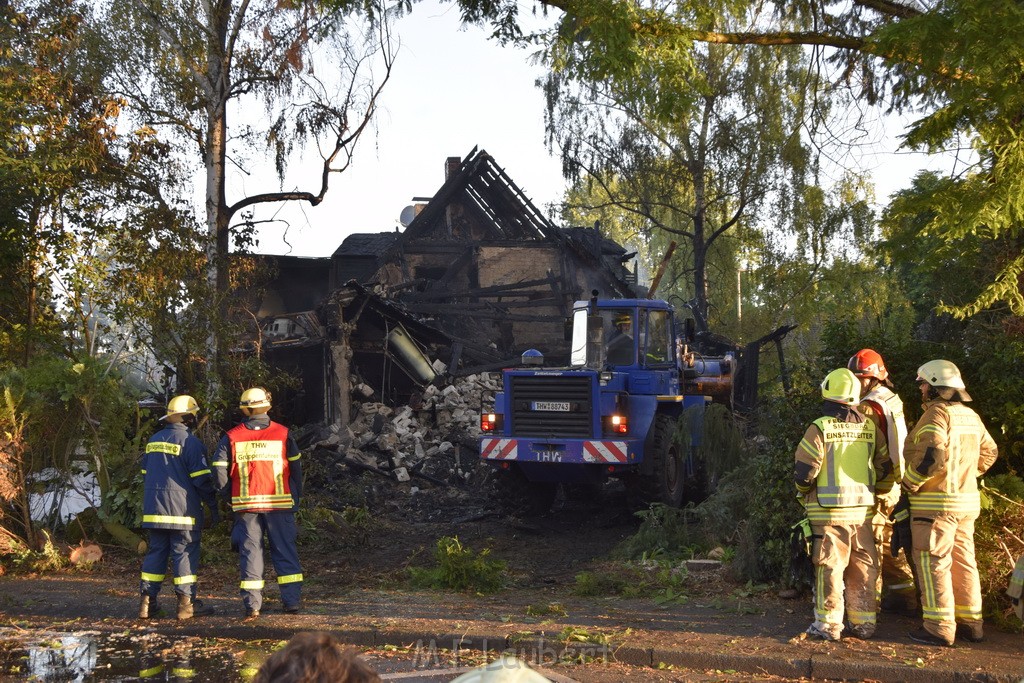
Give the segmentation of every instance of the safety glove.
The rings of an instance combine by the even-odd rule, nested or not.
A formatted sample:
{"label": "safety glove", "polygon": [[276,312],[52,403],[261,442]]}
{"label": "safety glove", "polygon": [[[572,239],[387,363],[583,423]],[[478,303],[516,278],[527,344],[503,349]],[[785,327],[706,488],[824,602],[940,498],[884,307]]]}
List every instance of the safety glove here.
{"label": "safety glove", "polygon": [[893,524],[893,529],[890,541],[890,553],[892,557],[897,557],[902,547],[908,560],[912,557],[912,537],[909,500],[906,496],[902,496],[889,517]]}
{"label": "safety glove", "polygon": [[220,516],[216,506],[207,504],[203,522],[203,528],[208,530],[216,526],[220,520]]}

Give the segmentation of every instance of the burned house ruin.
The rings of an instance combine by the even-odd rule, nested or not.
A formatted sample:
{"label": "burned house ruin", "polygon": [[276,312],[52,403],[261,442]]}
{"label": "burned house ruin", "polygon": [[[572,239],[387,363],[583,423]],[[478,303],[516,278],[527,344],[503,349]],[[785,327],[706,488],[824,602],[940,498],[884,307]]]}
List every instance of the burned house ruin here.
{"label": "burned house ruin", "polygon": [[[505,359],[535,346],[554,359],[567,358],[568,345],[562,328],[574,302],[596,288],[606,296],[636,297],[636,277],[625,265],[635,257],[593,228],[558,228],[545,217],[485,151],[473,150],[465,160],[453,156],[446,161],[446,181],[428,202],[410,208],[411,220],[402,233],[352,236],[344,241],[333,257],[333,272],[337,283],[353,280],[371,284],[385,297],[401,304],[408,312],[451,335],[478,358]],[[375,255],[366,254],[374,245],[379,249]]]}
{"label": "burned house ruin", "polygon": [[349,235],[330,258],[275,257],[277,273],[267,288],[257,314],[263,323],[263,349],[272,364],[298,372],[303,389],[289,394],[288,408],[298,422],[346,420],[351,392],[391,405],[415,403],[423,388],[439,374],[467,375],[506,367],[528,348],[539,348],[555,364],[568,359],[565,323],[574,303],[596,289],[611,297],[639,297],[635,272],[628,267],[634,256],[595,228],[554,226],[485,151],[475,149],[464,159],[449,157],[445,163],[445,181],[432,198],[422,200],[403,212],[404,231]]}

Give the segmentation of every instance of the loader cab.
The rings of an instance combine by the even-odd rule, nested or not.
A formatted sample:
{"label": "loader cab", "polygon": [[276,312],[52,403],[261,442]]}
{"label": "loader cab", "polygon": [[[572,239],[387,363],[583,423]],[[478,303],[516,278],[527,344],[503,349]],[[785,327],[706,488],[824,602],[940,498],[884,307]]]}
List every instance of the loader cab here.
{"label": "loader cab", "polygon": [[675,363],[675,340],[671,310],[665,302],[654,300],[596,300],[577,302],[572,319],[572,348],[570,362],[573,367],[589,367],[601,370],[618,368],[657,367],[669,367]]}

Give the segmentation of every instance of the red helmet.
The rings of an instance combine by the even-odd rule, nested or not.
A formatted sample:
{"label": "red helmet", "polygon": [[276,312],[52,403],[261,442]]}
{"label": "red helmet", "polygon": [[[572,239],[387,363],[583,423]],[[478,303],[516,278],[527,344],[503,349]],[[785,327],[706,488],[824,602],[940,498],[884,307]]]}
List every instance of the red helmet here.
{"label": "red helmet", "polygon": [[848,365],[848,369],[859,377],[872,377],[877,379],[883,381],[888,377],[888,373],[881,356],[875,351],[871,349],[862,349],[849,359]]}

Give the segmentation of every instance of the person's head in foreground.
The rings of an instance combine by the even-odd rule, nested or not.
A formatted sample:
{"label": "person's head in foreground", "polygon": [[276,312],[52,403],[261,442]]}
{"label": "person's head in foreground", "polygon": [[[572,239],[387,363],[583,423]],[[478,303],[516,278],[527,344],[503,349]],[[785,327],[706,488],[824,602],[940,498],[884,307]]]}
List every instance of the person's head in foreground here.
{"label": "person's head in foreground", "polygon": [[257,672],[253,683],[380,683],[380,677],[358,654],[355,649],[346,647],[331,635],[323,632],[301,632],[292,637],[284,648],[270,655]]}

